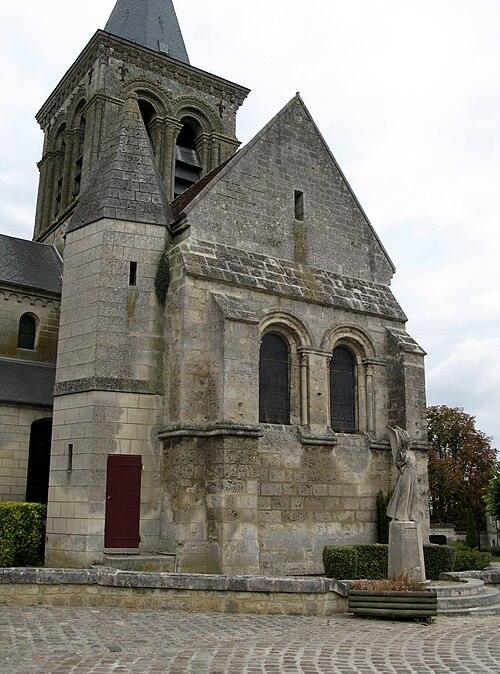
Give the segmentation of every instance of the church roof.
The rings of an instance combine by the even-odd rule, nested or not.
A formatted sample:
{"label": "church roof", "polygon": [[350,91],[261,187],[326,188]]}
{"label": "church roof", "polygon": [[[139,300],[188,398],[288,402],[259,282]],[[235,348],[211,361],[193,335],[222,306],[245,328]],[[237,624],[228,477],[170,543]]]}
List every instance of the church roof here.
{"label": "church roof", "polygon": [[174,220],[172,213],[140,112],[136,96],[132,94],[125,102],[121,111],[116,116],[114,127],[110,131],[98,162],[81,195],[67,230],[71,232],[93,222],[106,218],[166,226],[168,227]]}
{"label": "church roof", "polygon": [[52,406],[55,377],[55,366],[53,365],[6,358],[0,358],[0,401],[14,403],[41,406]]}
{"label": "church roof", "polygon": [[109,33],[148,48],[165,54],[175,59],[189,64],[189,60],[172,0],[118,0],[105,27],[105,31]]}
{"label": "church roof", "polygon": [[55,294],[60,295],[61,291],[62,260],[54,246],[43,244],[4,235],[0,235],[0,282]]}

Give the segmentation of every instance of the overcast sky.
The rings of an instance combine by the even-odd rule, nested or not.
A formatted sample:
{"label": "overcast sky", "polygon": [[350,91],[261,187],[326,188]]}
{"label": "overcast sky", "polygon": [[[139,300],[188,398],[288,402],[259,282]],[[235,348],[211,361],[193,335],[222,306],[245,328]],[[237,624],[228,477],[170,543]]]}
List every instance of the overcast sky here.
{"label": "overcast sky", "polygon": [[[239,116],[239,138],[245,143],[299,90],[397,268],[392,289],[409,317],[408,330],[426,351],[428,403],[461,406],[477,417],[477,427],[494,438],[494,445],[500,449],[500,153],[500,0],[310,0],[306,3],[293,0],[174,0],[191,64],[253,89]],[[0,10],[0,81],[3,100],[0,109],[0,233],[31,239],[38,177],[36,163],[41,157],[42,136],[33,116],[96,30],[104,27],[115,0],[87,0],[83,3],[54,0],[44,3],[27,0],[22,3],[2,3]]]}

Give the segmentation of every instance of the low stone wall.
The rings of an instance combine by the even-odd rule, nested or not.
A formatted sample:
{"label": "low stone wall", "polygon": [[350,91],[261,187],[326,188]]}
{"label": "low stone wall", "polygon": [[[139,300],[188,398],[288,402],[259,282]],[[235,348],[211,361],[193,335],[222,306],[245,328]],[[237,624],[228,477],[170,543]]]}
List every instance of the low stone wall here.
{"label": "low stone wall", "polygon": [[440,578],[450,580],[458,581],[471,578],[483,581],[485,585],[489,585],[498,589],[500,589],[500,564],[493,564],[493,565],[483,570],[475,570],[456,572],[449,572],[441,574]]}
{"label": "low stone wall", "polygon": [[235,576],[131,572],[106,569],[2,568],[0,572],[0,604],[12,604],[22,606],[44,605],[55,606],[109,606],[125,608],[177,610],[207,612],[324,616],[345,612],[347,608],[347,586],[343,583],[325,578],[277,578],[254,576]]}

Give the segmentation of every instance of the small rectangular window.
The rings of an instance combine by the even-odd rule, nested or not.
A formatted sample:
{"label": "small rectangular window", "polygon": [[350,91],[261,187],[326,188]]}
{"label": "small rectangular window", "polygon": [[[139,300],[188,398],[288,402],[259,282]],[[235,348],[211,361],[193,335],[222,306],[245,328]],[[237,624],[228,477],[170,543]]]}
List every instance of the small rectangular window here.
{"label": "small rectangular window", "polygon": [[130,262],[129,275],[129,286],[136,286],[137,282],[137,262],[132,261]]}
{"label": "small rectangular window", "polygon": [[69,443],[68,446],[67,467],[67,472],[72,471],[73,467],[73,444]]}
{"label": "small rectangular window", "polygon": [[294,202],[295,210],[295,219],[299,221],[304,221],[304,195],[302,191],[295,190]]}

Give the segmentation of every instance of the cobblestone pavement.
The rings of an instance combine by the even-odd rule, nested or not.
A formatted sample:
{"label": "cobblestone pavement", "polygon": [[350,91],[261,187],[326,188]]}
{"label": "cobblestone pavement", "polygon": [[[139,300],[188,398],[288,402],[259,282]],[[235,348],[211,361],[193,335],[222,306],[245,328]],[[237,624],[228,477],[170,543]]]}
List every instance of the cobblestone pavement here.
{"label": "cobblestone pavement", "polygon": [[8,674],[103,674],[123,672],[144,674],[239,673],[317,673],[340,674],[360,673],[409,674],[448,673],[461,674],[500,673],[500,616],[456,618],[439,618],[431,625],[355,619],[344,615],[329,618],[247,615],[228,615],[113,609],[32,607],[28,608],[0,607],[0,672]]}

